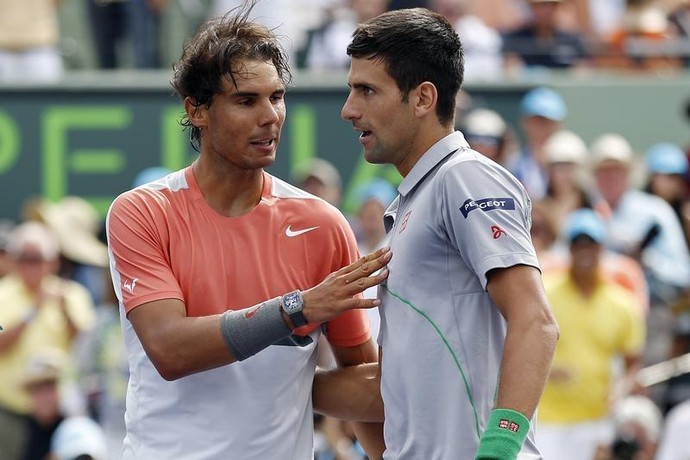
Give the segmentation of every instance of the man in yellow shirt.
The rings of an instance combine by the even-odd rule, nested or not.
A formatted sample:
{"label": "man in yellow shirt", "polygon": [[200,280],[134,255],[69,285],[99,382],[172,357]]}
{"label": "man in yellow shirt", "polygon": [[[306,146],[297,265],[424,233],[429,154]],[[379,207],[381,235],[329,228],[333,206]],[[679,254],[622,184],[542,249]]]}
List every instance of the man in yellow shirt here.
{"label": "man in yellow shirt", "polygon": [[[611,405],[634,389],[634,375],[639,368],[645,333],[644,319],[632,294],[601,274],[600,259],[603,250],[602,243],[605,233],[604,224],[591,209],[580,209],[571,214],[566,221],[565,232],[570,247],[571,259],[569,268],[545,277],[544,282],[547,295],[561,329],[561,338],[557,344],[551,373],[539,406],[539,428],[537,432],[537,441],[545,457],[563,460],[591,460],[598,444],[606,444],[612,440],[614,429],[609,417]],[[624,363],[622,375],[615,375],[612,370],[620,357]]]}
{"label": "man in yellow shirt", "polygon": [[13,270],[0,281],[0,324],[5,330],[0,336],[0,374],[2,381],[0,389],[0,457],[4,460],[13,460],[24,441],[24,425],[31,408],[31,400],[23,382],[26,364],[33,355],[47,348],[57,348],[70,355],[73,342],[79,333],[91,327],[95,320],[95,313],[91,298],[86,288],[75,282],[62,279],[56,275],[59,261],[59,245],[55,236],[42,223],[28,222],[17,227],[11,234],[7,250],[13,261]]}

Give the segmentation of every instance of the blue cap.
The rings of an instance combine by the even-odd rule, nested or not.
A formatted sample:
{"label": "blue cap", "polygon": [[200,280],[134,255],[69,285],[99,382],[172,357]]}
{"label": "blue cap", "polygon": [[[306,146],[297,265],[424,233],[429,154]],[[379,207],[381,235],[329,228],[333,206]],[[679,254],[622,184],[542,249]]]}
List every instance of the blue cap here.
{"label": "blue cap", "polygon": [[373,199],[377,200],[385,208],[387,208],[397,195],[397,189],[388,181],[381,178],[375,178],[362,185],[357,194],[358,201],[360,206],[366,201]]}
{"label": "blue cap", "polygon": [[568,216],[565,227],[565,231],[568,241],[571,242],[579,236],[584,235],[601,244],[605,236],[605,227],[603,222],[599,216],[591,209],[583,208],[573,212]]}
{"label": "blue cap", "polygon": [[560,94],[550,88],[544,87],[539,87],[529,91],[522,99],[520,106],[521,111],[524,116],[538,116],[555,121],[563,121],[567,114],[567,108],[564,100]]}
{"label": "blue cap", "polygon": [[688,158],[681,148],[674,144],[666,142],[656,144],[649,148],[646,153],[646,164],[651,173],[666,174],[672,174],[685,175],[688,171]]}
{"label": "blue cap", "polygon": [[137,174],[133,182],[133,187],[137,187],[144,184],[155,181],[162,178],[166,176],[172,172],[171,170],[165,167],[156,166],[143,169]]}

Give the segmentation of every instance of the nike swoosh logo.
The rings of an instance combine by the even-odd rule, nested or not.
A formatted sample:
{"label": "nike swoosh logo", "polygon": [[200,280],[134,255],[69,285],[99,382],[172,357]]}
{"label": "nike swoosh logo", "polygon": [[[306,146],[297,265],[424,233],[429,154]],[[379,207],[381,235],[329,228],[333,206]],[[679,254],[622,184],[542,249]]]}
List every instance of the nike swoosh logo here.
{"label": "nike swoosh logo", "polygon": [[291,229],[291,225],[288,225],[285,232],[286,236],[291,238],[294,237],[301,235],[319,228],[319,226],[307,228],[299,230],[293,230]]}

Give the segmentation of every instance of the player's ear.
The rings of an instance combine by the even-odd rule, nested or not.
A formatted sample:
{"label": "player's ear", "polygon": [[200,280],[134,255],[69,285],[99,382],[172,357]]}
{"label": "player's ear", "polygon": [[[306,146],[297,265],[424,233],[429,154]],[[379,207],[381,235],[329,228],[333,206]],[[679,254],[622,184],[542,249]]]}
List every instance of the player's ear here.
{"label": "player's ear", "polygon": [[184,107],[188,118],[193,125],[198,128],[204,128],[206,125],[206,119],[207,109],[196,101],[195,99],[190,97],[186,97],[184,101]]}
{"label": "player's ear", "polygon": [[411,96],[415,95],[412,102],[415,104],[415,114],[420,117],[427,115],[429,113],[435,113],[435,109],[438,97],[437,89],[434,84],[428,81],[420,83],[415,89],[411,91]]}

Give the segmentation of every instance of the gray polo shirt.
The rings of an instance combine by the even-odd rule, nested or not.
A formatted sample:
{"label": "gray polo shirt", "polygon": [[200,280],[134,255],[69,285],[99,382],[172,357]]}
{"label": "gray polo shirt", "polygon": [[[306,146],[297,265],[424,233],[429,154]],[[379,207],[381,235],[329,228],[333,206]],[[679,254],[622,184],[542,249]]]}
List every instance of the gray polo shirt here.
{"label": "gray polo shirt", "polygon": [[[379,342],[383,349],[381,389],[385,405],[385,459],[472,460],[494,402],[507,324],[486,292],[487,272],[495,268],[524,264],[539,267],[529,234],[531,204],[526,192],[519,182],[502,167],[470,148],[459,131],[442,139],[423,155],[399,187],[399,195],[386,212],[386,221],[393,257],[389,265],[390,275],[379,293],[382,300]],[[531,430],[520,458],[541,459],[533,443],[534,436]]]}

